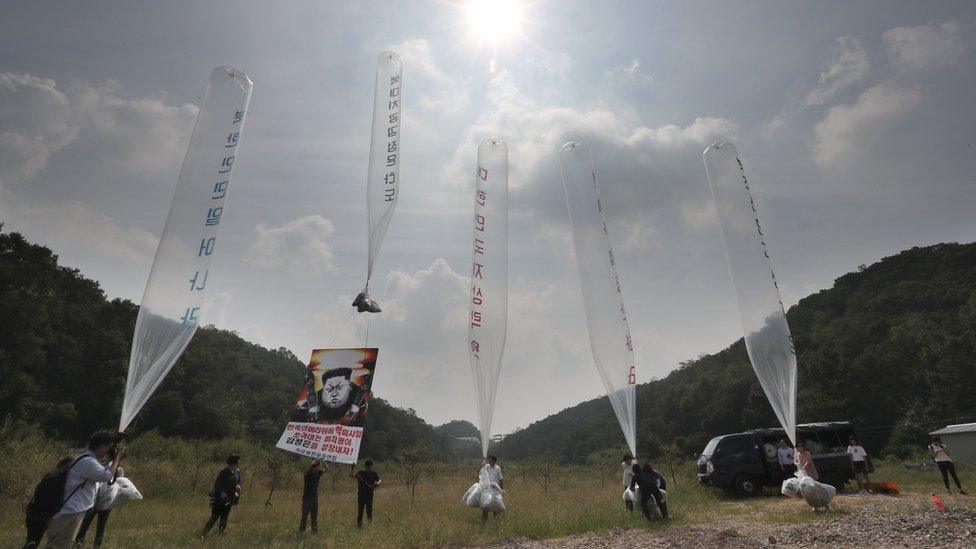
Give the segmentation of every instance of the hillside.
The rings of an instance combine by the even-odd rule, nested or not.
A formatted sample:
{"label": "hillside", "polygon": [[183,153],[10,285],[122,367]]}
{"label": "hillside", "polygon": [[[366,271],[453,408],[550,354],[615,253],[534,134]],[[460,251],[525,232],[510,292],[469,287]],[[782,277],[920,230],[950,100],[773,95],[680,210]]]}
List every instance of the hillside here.
{"label": "hillside", "polygon": [[[976,354],[976,244],[943,244],[910,249],[838,278],[832,288],[804,298],[787,312],[798,357],[798,421],[803,422],[826,420],[850,420],[859,428],[867,450],[905,456],[924,447],[925,433],[952,420],[976,417],[976,378],[973,374]],[[637,386],[638,449],[644,456],[662,455],[664,445],[673,441],[685,456],[698,452],[713,435],[778,424],[749,363],[741,338],[723,351],[691,360],[663,379]],[[543,419],[504,439],[497,451],[508,459],[555,454],[569,461],[583,462],[589,454],[610,448],[626,448],[607,399],[599,397]]]}
{"label": "hillside", "polygon": [[[85,278],[76,270],[57,265],[57,257],[48,248],[29,243],[20,234],[0,232],[0,380],[0,423],[17,422],[33,425],[52,438],[79,443],[97,428],[114,429],[118,421],[137,306],[127,300],[107,300],[97,282]],[[207,327],[199,329],[191,344],[129,429],[135,434],[156,430],[163,434],[191,439],[248,438],[263,444],[274,444],[282,431],[303,377],[304,364],[287,349],[270,350],[245,341],[233,332]],[[433,456],[451,456],[446,440],[410,410],[398,409],[378,398],[371,402],[362,455],[389,460],[407,447],[420,447]]]}

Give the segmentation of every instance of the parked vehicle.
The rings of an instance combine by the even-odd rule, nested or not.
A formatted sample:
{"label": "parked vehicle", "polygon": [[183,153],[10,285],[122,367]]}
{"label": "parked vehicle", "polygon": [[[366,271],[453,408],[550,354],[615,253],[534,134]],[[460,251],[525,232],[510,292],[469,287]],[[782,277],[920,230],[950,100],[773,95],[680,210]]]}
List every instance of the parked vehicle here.
{"label": "parked vehicle", "polygon": [[[722,488],[743,497],[757,496],[765,486],[778,487],[792,472],[784,473],[779,466],[777,451],[779,440],[786,435],[782,428],[768,428],[718,436],[709,441],[698,460],[698,476],[700,484]],[[832,485],[839,491],[843,490],[845,483],[855,478],[852,460],[846,451],[850,435],[855,435],[855,431],[850,422],[826,422],[797,425],[797,438],[805,443],[812,454],[821,482]]]}

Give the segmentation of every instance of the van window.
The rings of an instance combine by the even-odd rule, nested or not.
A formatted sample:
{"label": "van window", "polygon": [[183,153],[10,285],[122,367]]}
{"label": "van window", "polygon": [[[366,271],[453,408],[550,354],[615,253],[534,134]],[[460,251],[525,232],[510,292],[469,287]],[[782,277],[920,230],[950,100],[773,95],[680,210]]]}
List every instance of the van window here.
{"label": "van window", "polygon": [[721,437],[716,437],[710,440],[703,451],[702,456],[708,457],[712,456],[716,448],[723,437],[719,436]]}
{"label": "van window", "polygon": [[739,454],[755,450],[757,443],[752,437],[727,437],[721,441],[718,448],[718,452],[722,455],[728,455]]}

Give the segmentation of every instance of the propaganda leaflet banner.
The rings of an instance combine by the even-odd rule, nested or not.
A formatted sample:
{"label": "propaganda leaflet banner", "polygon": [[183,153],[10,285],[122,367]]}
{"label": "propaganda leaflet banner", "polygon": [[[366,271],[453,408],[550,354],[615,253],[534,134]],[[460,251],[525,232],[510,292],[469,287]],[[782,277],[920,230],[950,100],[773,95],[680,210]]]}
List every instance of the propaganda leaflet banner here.
{"label": "propaganda leaflet banner", "polygon": [[364,420],[372,394],[371,389],[378,348],[358,348],[354,349],[314,349],[306,372],[306,378],[299,393],[297,402],[289,422],[276,446],[284,450],[321,460],[354,465],[358,459],[363,433]]}

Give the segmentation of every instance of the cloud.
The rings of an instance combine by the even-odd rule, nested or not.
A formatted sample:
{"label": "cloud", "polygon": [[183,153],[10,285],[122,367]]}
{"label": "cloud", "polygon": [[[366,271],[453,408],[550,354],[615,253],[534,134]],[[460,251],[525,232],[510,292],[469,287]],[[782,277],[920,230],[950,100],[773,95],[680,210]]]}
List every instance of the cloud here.
{"label": "cloud", "polygon": [[913,27],[897,27],[885,31],[882,37],[890,55],[894,61],[910,69],[921,69],[948,66],[960,60],[965,53],[966,47],[961,27],[956,21],[946,21],[939,25],[931,22],[925,25]]}
{"label": "cloud", "polygon": [[82,128],[86,139],[98,144],[94,151],[99,159],[135,172],[146,172],[177,171],[173,168],[178,166],[186,152],[198,108],[193,104],[167,105],[162,98],[149,98],[129,100],[120,98],[121,84],[114,80],[108,80],[103,83],[95,85],[79,83],[68,88],[75,112],[81,117]]}
{"label": "cloud", "polygon": [[614,248],[618,251],[636,251],[647,250],[655,246],[658,242],[660,237],[652,216],[640,214],[614,220],[608,224],[608,231],[611,236]]}
{"label": "cloud", "polygon": [[709,116],[699,117],[686,126],[668,124],[653,128],[630,124],[606,108],[580,108],[538,105],[522,92],[509,73],[503,71],[490,81],[488,96],[489,110],[468,129],[465,140],[458,148],[448,169],[447,180],[461,183],[468,180],[464,177],[470,172],[471,153],[486,136],[499,136],[509,144],[510,172],[510,186],[514,188],[526,185],[542,171],[556,166],[558,148],[569,139],[581,139],[588,142],[593,149],[595,141],[604,144],[628,158],[653,162],[679,149],[702,149],[713,138],[734,133],[735,125],[730,119]]}
{"label": "cloud", "polygon": [[717,222],[717,213],[715,207],[714,201],[691,201],[681,205],[680,210],[682,219],[685,225],[691,229],[698,230],[712,225]]}
{"label": "cloud", "polygon": [[604,73],[604,80],[615,83],[642,86],[647,86],[654,83],[654,79],[653,75],[642,68],[638,60],[633,60],[627,65],[619,66],[609,70]]}
{"label": "cloud", "polygon": [[203,308],[203,324],[212,324],[221,328],[228,328],[228,317],[229,309],[233,302],[233,292],[228,290],[217,292],[212,292],[208,294],[204,301]]}
{"label": "cloud", "polygon": [[27,74],[1,73],[0,78],[0,182],[21,182],[36,177],[46,166],[54,153],[72,144],[78,156],[95,158],[102,162],[142,173],[173,169],[183,157],[198,107],[188,104],[173,106],[158,98],[128,100],[120,98],[121,84],[111,80],[95,85],[83,82],[73,83],[64,91],[58,89],[54,80]]}
{"label": "cloud", "polygon": [[80,130],[79,118],[67,96],[56,88],[55,81],[27,74],[0,73],[0,184],[6,180],[22,180],[34,177],[46,166],[51,155],[76,139]]}
{"label": "cloud", "polygon": [[879,84],[862,93],[852,105],[837,105],[829,109],[826,117],[815,126],[814,157],[819,166],[826,167],[846,163],[863,154],[863,149],[880,136],[887,124],[909,112],[920,100],[920,95],[917,91],[901,88],[888,84]]}
{"label": "cloud", "polygon": [[416,97],[420,107],[444,114],[459,113],[465,109],[469,100],[467,91],[459,80],[443,71],[434,61],[429,43],[426,39],[412,38],[389,48],[401,55],[404,61],[404,65],[409,67],[409,73],[405,78],[405,93]]}
{"label": "cloud", "polygon": [[767,139],[772,137],[778,133],[786,126],[786,121],[784,115],[777,115],[764,121],[760,128],[760,134]]}
{"label": "cloud", "polygon": [[861,80],[867,75],[871,67],[867,54],[857,38],[849,36],[844,36],[836,39],[838,54],[829,64],[827,68],[820,74],[818,86],[809,92],[805,100],[805,106],[818,106],[824,104],[840,91]]}
{"label": "cloud", "polygon": [[96,212],[83,202],[73,201],[49,205],[29,205],[21,203],[14,208],[12,198],[6,191],[0,194],[0,218],[13,229],[21,230],[33,240],[53,246],[58,253],[69,256],[72,263],[81,257],[93,256],[109,262],[123,262],[148,266],[152,261],[159,241],[151,232],[138,229],[127,229],[120,226],[115,218]]}
{"label": "cloud", "polygon": [[260,224],[255,229],[257,237],[249,248],[246,261],[264,267],[279,267],[300,275],[324,272],[336,272],[335,258],[330,237],[334,234],[334,225],[330,220],[316,214],[298,218],[276,227]]}

